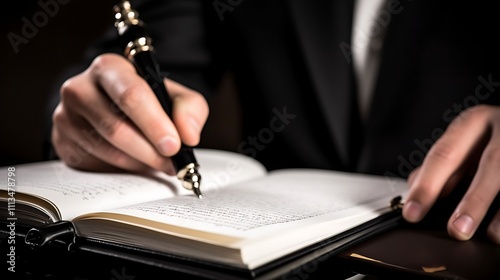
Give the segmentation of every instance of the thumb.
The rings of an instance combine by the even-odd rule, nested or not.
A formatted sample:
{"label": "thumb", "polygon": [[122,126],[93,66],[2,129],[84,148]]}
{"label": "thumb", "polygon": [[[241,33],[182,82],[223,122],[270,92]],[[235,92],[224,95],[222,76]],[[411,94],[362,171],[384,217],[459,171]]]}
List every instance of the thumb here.
{"label": "thumb", "polygon": [[195,146],[199,144],[201,132],[209,114],[209,109],[207,101],[201,94],[178,83],[169,79],[165,79],[165,84],[170,95],[171,100],[173,101],[172,116],[173,121],[176,127],[182,142],[189,146]]}

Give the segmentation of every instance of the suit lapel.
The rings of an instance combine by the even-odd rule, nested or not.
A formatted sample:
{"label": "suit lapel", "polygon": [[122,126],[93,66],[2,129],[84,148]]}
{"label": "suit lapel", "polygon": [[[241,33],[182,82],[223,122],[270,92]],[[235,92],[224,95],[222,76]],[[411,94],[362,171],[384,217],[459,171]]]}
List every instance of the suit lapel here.
{"label": "suit lapel", "polygon": [[404,101],[414,98],[416,88],[408,88],[403,85],[408,85],[417,84],[414,79],[418,79],[415,67],[408,67],[408,65],[419,65],[418,59],[422,50],[422,44],[426,42],[425,38],[430,36],[433,32],[433,22],[440,17],[438,12],[443,3],[428,2],[405,0],[399,5],[403,8],[400,13],[392,15],[391,20],[388,26],[381,55],[381,61],[374,89],[369,120],[367,124],[368,129],[371,127],[378,127],[379,122],[389,121],[392,115],[404,114],[405,112],[401,105],[406,103]]}
{"label": "suit lapel", "polygon": [[325,117],[328,129],[344,165],[349,165],[349,123],[352,95],[352,70],[349,56],[345,56],[340,46],[350,46],[353,6],[353,0],[331,1],[287,1],[290,7],[292,22],[296,31],[299,44],[303,52],[306,67],[311,77],[312,83],[316,91],[321,112]]}

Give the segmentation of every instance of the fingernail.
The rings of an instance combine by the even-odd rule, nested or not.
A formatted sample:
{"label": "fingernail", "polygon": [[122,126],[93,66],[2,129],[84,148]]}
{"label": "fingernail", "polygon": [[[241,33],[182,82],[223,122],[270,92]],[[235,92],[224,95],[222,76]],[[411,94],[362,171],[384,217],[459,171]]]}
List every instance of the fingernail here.
{"label": "fingernail", "polygon": [[404,209],[406,219],[411,222],[416,222],[420,220],[422,211],[422,208],[420,204],[414,201],[410,201],[405,204]]}
{"label": "fingernail", "polygon": [[176,148],[177,146],[177,141],[174,137],[170,136],[165,136],[165,137],[161,139],[158,143],[158,148],[161,154],[162,153],[164,155],[171,155]]}
{"label": "fingernail", "polygon": [[459,232],[468,237],[470,237],[472,233],[474,225],[474,221],[473,220],[470,216],[466,215],[460,215],[453,223],[453,225]]}

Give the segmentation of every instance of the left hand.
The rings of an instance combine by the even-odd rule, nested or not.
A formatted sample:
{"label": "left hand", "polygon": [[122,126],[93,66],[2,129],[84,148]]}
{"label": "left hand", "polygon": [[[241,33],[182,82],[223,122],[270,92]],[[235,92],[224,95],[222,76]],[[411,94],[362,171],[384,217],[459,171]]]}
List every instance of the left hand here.
{"label": "left hand", "polygon": [[[460,180],[472,172],[475,176],[465,194],[448,221],[447,228],[449,235],[459,240],[469,240],[474,234],[500,189],[500,107],[496,106],[478,105],[464,111],[454,119],[445,132],[429,151],[420,167],[413,171],[408,180],[410,191],[403,210],[403,217],[410,222],[419,222],[427,213],[440,195],[451,192]],[[498,210],[488,227],[487,232],[493,242],[500,244],[500,210]]]}

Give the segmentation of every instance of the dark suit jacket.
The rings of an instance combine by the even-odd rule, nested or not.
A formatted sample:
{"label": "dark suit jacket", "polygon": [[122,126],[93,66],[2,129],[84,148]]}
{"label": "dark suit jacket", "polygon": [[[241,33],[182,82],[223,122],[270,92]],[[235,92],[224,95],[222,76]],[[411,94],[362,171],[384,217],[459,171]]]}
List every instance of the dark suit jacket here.
{"label": "dark suit jacket", "polygon": [[[378,18],[380,25],[387,26],[379,74],[377,80],[368,122],[362,125],[358,120],[351,57],[351,26],[354,0],[335,1],[261,0],[159,1],[131,1],[149,30],[161,62],[163,69],[169,76],[209,96],[225,71],[233,71],[244,112],[242,143],[236,149],[261,161],[269,168],[304,167],[332,169],[406,177],[413,168],[420,164],[429,147],[442,133],[452,119],[465,108],[481,103],[500,104],[499,46],[492,39],[499,34],[499,26],[494,23],[497,11],[495,1],[478,1],[465,3],[454,1],[389,1],[382,16]],[[110,30],[108,35],[91,56],[106,51],[120,52],[125,43],[116,38],[116,30]]]}

